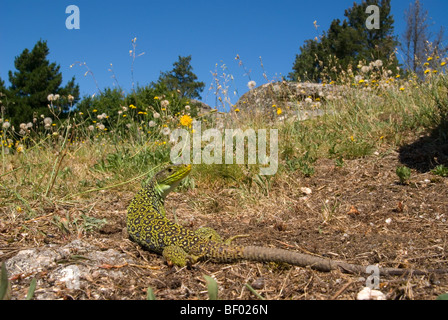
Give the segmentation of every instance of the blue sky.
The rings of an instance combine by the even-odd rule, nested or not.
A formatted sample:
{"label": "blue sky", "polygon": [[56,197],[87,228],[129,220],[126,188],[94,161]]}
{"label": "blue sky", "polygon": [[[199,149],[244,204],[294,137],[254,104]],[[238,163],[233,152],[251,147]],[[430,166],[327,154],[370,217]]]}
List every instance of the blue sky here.
{"label": "blue sky", "polygon": [[[131,91],[131,58],[128,51],[132,49],[131,39],[137,36],[137,53],[146,52],[134,61],[134,81],[142,86],[157,80],[161,71],[169,71],[179,55],[192,55],[192,65],[200,80],[207,84],[202,96],[202,100],[213,106],[216,98],[208,89],[213,80],[211,73],[218,63],[218,72],[222,75],[221,64],[226,64],[228,74],[232,74],[235,80],[231,90],[237,89],[240,96],[248,90],[246,84],[251,79],[259,85],[265,83],[259,57],[263,58],[263,65],[269,79],[274,80],[291,72],[295,56],[306,39],[314,38],[327,29],[334,18],[343,19],[344,10],[352,6],[355,0],[319,0],[313,1],[297,0],[257,1],[235,0],[147,1],[139,0],[117,1],[73,0],[69,1],[61,0],[56,1],[2,0],[0,4],[0,77],[8,84],[8,70],[14,70],[14,58],[26,48],[31,49],[39,39],[47,40],[50,51],[49,60],[60,64],[64,83],[74,75],[83,95],[97,92],[95,83],[90,75],[84,76],[87,69],[79,66],[69,67],[76,62],[85,62],[93,73],[101,89],[115,85],[109,70],[111,62],[119,84],[127,91]],[[435,33],[441,26],[448,26],[448,0],[420,0],[432,19]],[[392,8],[395,21],[395,33],[401,35],[404,30],[404,11],[412,0],[392,0]],[[68,30],[64,24],[67,18],[66,7],[73,4],[78,6],[80,11],[80,30]],[[238,53],[250,74],[250,78],[234,59]],[[320,27],[317,32],[313,25],[315,19]]]}

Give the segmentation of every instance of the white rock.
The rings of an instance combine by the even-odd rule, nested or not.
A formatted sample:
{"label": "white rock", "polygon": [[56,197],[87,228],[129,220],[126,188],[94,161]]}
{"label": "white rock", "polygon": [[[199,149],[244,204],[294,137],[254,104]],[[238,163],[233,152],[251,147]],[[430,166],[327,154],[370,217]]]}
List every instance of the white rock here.
{"label": "white rock", "polygon": [[357,295],[357,300],[386,300],[386,297],[381,291],[377,290],[371,289],[368,287],[364,287]]}
{"label": "white rock", "polygon": [[312,193],[312,190],[310,188],[306,187],[301,187],[300,189],[302,193],[308,195]]}

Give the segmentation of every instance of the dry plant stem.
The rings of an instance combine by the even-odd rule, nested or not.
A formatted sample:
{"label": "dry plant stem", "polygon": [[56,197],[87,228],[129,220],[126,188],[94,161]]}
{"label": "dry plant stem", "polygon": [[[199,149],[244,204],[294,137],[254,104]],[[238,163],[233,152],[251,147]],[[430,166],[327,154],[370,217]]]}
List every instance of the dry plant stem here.
{"label": "dry plant stem", "polygon": [[331,300],[334,300],[350,286],[353,282],[354,281],[350,279],[341,289],[332,296]]}
{"label": "dry plant stem", "polygon": [[58,157],[57,166],[56,170],[53,168],[51,181],[48,188],[47,189],[45,195],[46,198],[51,191],[53,187],[58,173],[63,160],[66,155],[66,150],[64,150],[62,154]]}
{"label": "dry plant stem", "polygon": [[[51,191],[53,187],[58,173],[61,166],[63,160],[67,153],[67,150],[65,149],[68,139],[69,134],[69,130],[67,129],[62,146],[61,145],[62,152],[60,152],[53,168],[50,183],[45,193],[45,197],[47,197]],[[70,124],[70,120],[67,124],[69,126]],[[56,166],[57,164],[57,168],[55,168]]]}
{"label": "dry plant stem", "polygon": [[[74,194],[69,194],[66,196],[62,198],[62,200],[66,200],[67,198],[72,197],[78,196],[84,194],[102,190],[105,190],[128,184],[145,176],[149,174],[146,172],[144,173],[139,175],[131,179],[120,183],[105,187],[92,189],[78,193]],[[160,167],[161,166],[158,166],[151,170],[151,172]]]}

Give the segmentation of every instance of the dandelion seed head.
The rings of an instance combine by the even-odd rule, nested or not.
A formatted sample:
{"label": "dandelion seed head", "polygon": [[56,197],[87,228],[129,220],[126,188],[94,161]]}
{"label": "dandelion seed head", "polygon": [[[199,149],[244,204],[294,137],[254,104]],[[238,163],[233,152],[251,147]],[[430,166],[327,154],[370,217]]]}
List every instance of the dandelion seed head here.
{"label": "dandelion seed head", "polygon": [[250,90],[251,90],[256,87],[256,82],[252,80],[253,81],[249,81],[247,85]]}
{"label": "dandelion seed head", "polygon": [[166,136],[169,135],[170,135],[171,131],[168,127],[166,127],[162,129],[162,134]]}
{"label": "dandelion seed head", "polygon": [[374,64],[375,67],[379,68],[383,66],[383,61],[378,59],[378,60],[375,61]]}
{"label": "dandelion seed head", "polygon": [[164,108],[168,107],[169,103],[169,101],[167,100],[162,100],[161,103],[161,107]]}
{"label": "dandelion seed head", "polygon": [[361,68],[361,72],[364,73],[368,73],[371,69],[371,67],[369,66],[364,66]]}

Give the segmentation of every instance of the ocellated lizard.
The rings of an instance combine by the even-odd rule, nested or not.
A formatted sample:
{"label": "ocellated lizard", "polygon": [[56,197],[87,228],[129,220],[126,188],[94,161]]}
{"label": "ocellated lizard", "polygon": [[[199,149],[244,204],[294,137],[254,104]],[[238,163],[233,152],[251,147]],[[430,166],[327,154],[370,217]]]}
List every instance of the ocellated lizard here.
{"label": "ocellated lizard", "polygon": [[[362,266],[282,249],[264,247],[232,245],[228,242],[223,242],[217,233],[212,228],[200,229],[195,232],[188,229],[167,219],[164,206],[165,197],[170,192],[191,172],[191,165],[171,165],[155,175],[151,182],[140,190],[128,207],[127,222],[127,228],[130,239],[136,242],[145,248],[163,255],[170,265],[182,266],[193,264],[200,260],[209,260],[217,262],[229,262],[244,259],[253,261],[286,263],[303,267],[309,267],[321,271],[329,271],[337,269],[350,273],[365,274],[372,274],[366,271],[366,267]],[[434,271],[424,271],[396,268],[379,268],[381,274],[401,275],[406,273],[423,274]]]}

